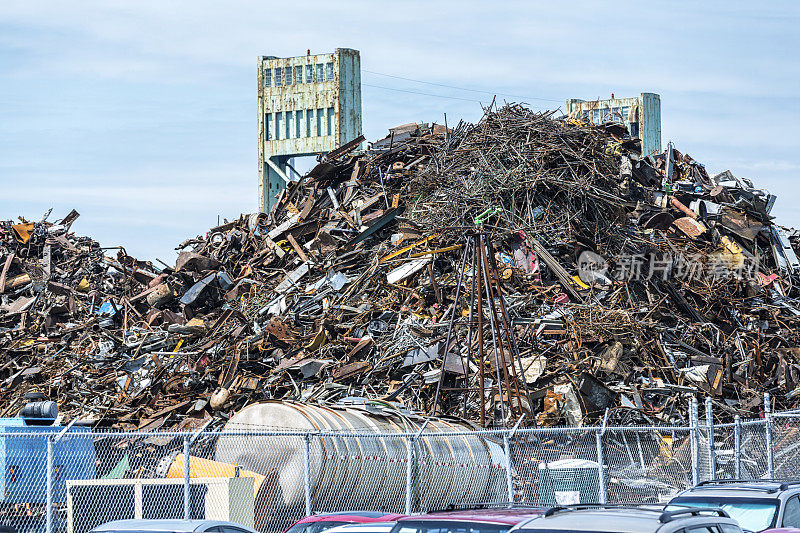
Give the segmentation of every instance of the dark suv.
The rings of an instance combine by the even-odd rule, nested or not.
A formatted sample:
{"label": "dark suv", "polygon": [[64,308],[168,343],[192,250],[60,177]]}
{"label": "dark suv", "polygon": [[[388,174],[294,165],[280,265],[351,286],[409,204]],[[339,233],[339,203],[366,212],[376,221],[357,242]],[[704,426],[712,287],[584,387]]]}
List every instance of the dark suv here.
{"label": "dark suv", "polygon": [[726,511],[730,516],[738,521],[742,529],[756,532],[774,528],[800,528],[800,481],[780,480],[713,480],[702,482],[694,487],[680,493],[671,500],[665,509],[670,510],[685,507],[717,507]]}
{"label": "dark suv", "polygon": [[541,517],[521,523],[512,529],[510,533],[743,533],[739,525],[722,510],[705,508],[683,508],[672,511],[666,511],[662,508],[587,504],[564,507],[556,507],[549,510]]}

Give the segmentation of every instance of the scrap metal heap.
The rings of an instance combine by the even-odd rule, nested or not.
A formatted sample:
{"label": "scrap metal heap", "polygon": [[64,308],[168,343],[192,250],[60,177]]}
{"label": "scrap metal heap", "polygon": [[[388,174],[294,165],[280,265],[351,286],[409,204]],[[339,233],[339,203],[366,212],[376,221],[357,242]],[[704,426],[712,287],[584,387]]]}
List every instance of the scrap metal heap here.
{"label": "scrap metal heap", "polygon": [[771,391],[777,408],[795,407],[800,388],[800,311],[794,235],[774,224],[769,214],[775,197],[728,172],[711,177],[701,164],[669,147],[665,154],[647,155],[620,125],[596,126],[513,105],[488,109],[477,124],[461,123],[453,129],[415,124],[393,129],[389,136],[360,151],[361,138],[328,155],[301,180],[289,184],[270,213],[244,215],[180,244],[176,266],[162,269],[118,251],[115,258],[105,256],[98,243],[70,232],[75,212],[60,220],[1,224],[0,414],[13,415],[35,393],[58,401],[64,414],[92,418],[99,424],[150,429],[195,424],[212,415],[222,420],[249,403],[270,399],[328,404],[357,397],[396,403],[419,412],[457,415],[487,426],[511,425],[525,413],[525,425],[584,424],[608,415],[608,423],[685,422],[688,395],[712,395],[720,417],[757,412],[761,391]]}

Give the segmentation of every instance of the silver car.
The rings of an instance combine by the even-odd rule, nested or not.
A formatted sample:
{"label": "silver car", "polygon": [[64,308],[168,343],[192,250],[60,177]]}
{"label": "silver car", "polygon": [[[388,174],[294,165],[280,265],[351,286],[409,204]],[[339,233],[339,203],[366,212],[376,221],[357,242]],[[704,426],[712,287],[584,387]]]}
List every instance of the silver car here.
{"label": "silver car", "polygon": [[373,522],[369,523],[355,523],[336,526],[325,531],[325,533],[389,533],[395,525],[395,522]]}
{"label": "silver car", "polygon": [[717,509],[683,508],[669,512],[659,508],[589,505],[577,505],[566,507],[556,507],[549,510],[540,518],[535,518],[519,524],[509,532],[530,533],[719,533],[743,533],[735,520],[731,519],[724,511]]}
{"label": "silver car", "polygon": [[260,533],[253,529],[233,522],[209,520],[153,519],[130,519],[126,520],[118,520],[105,523],[92,529],[90,533]]}
{"label": "silver car", "polygon": [[672,499],[667,507],[668,510],[687,506],[698,507],[717,507],[723,509],[732,517],[737,520],[743,529],[751,531],[760,531],[773,528],[800,528],[800,481],[780,480],[714,480],[703,482],[680,493]]}

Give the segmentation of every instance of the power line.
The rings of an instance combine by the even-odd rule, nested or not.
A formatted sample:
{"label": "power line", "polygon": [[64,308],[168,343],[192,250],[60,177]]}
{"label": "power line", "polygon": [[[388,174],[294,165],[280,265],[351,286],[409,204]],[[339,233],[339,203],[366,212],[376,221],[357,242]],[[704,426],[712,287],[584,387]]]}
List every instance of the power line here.
{"label": "power line", "polygon": [[491,91],[479,90],[444,84],[422,80],[415,79],[394,75],[367,70],[362,70],[362,71],[370,74],[409,81],[459,90],[479,93],[527,99],[561,103],[561,100],[550,99],[546,98],[508,94]]}
{"label": "power line", "polygon": [[393,91],[422,95],[435,97],[449,99],[466,101],[476,103],[482,103],[478,100],[470,99],[451,96],[441,95],[410,90],[401,89],[377,85],[362,83],[362,86],[370,87]]}
{"label": "power line", "polygon": [[[369,84],[363,83],[362,86],[382,89],[392,91],[401,92],[420,95],[429,96],[448,99],[458,100],[476,103],[483,105],[485,103],[478,100],[474,100],[465,98],[435,94],[417,91],[396,88]],[[531,106],[532,108],[541,109],[545,109],[538,106]]]}

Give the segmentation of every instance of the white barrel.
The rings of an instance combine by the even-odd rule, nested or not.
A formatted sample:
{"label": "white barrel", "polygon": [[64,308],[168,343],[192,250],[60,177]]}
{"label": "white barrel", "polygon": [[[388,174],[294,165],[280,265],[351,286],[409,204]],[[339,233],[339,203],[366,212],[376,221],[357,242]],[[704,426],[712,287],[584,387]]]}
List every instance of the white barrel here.
{"label": "white barrel", "polygon": [[[371,405],[340,407],[313,406],[294,402],[267,402],[248,406],[233,416],[225,426],[225,431],[316,431],[357,433],[357,437],[333,436],[313,437],[310,442],[310,474],[312,506],[315,511],[354,510],[404,510],[408,438],[375,436],[417,432],[424,422],[423,417],[411,417],[396,410]],[[452,503],[489,501],[505,497],[505,459],[502,447],[475,434],[452,435],[457,432],[472,432],[472,428],[463,421],[430,419],[421,438],[415,443],[414,497],[428,508],[443,508]],[[264,475],[275,484],[272,494],[287,507],[303,507],[305,500],[304,469],[304,438],[299,436],[222,436],[218,439],[215,460],[232,463]]]}

